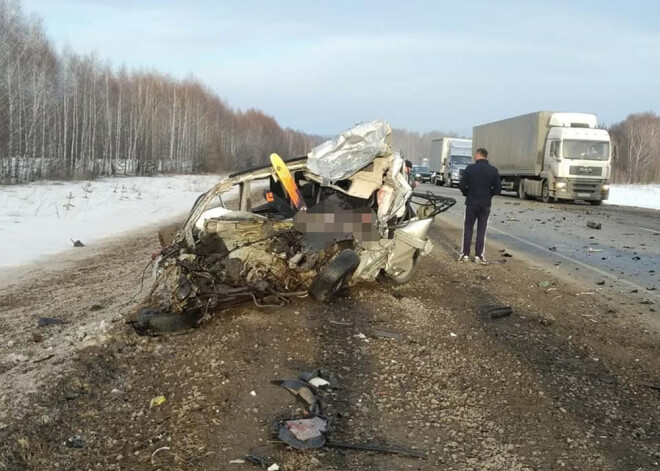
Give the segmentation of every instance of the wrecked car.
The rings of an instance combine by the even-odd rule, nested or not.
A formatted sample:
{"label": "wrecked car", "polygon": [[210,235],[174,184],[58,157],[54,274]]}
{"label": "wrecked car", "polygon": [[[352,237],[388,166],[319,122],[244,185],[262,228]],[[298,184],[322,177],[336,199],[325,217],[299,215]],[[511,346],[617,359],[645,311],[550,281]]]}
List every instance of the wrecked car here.
{"label": "wrecked car", "polygon": [[[141,305],[133,326],[141,333],[195,325],[215,311],[248,301],[260,306],[283,306],[295,297],[310,296],[320,303],[331,299],[340,289],[362,281],[378,281],[397,285],[405,283],[411,278],[419,257],[428,254],[433,247],[427,236],[434,216],[455,204],[455,200],[428,193],[414,193],[407,179],[404,161],[390,146],[391,129],[387,123],[377,121],[362,124],[312,149],[307,156],[283,162],[275,153],[271,157],[272,165],[230,175],[198,198],[182,227],[166,228],[159,232],[162,248],[155,259],[153,286]],[[227,197],[233,193],[235,203],[230,210]]]}

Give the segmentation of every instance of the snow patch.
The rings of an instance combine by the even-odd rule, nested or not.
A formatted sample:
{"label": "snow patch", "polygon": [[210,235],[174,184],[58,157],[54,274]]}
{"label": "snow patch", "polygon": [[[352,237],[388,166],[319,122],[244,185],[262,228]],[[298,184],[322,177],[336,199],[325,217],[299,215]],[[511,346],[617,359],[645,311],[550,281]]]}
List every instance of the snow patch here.
{"label": "snow patch", "polygon": [[105,237],[114,237],[131,230],[165,221],[188,212],[199,195],[207,190],[222,178],[217,175],[178,175],[173,176],[110,178],[91,181],[61,182],[41,182],[0,187],[0,267],[14,266],[34,261],[45,255],[68,250],[84,250],[84,248],[74,248],[71,240],[79,240],[86,245],[92,245]]}
{"label": "snow patch", "polygon": [[660,184],[651,184],[647,185],[635,184],[616,184],[610,186],[609,198],[605,202],[605,204],[628,206],[633,206],[660,210]]}

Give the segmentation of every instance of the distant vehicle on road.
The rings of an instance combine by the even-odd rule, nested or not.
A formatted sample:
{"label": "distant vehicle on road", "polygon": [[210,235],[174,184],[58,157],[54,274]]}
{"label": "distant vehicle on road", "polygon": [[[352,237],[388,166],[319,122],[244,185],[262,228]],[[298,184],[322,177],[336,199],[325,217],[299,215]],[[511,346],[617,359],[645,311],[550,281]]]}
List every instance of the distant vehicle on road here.
{"label": "distant vehicle on road", "polygon": [[430,182],[432,174],[428,166],[412,166],[412,172],[416,181],[425,182]]}
{"label": "distant vehicle on road", "polygon": [[431,183],[438,185],[443,185],[447,183],[451,186],[458,185],[461,176],[466,166],[472,162],[472,143],[471,139],[447,137],[432,139],[431,146],[431,156],[429,160],[429,167],[432,173]]}
{"label": "distant vehicle on road", "polygon": [[478,126],[473,128],[473,150],[483,147],[487,149],[489,161],[499,169],[503,190],[516,191],[520,198],[538,197],[546,203],[555,199],[570,201],[583,200],[597,206],[608,198],[612,153],[609,131],[598,128],[596,115],[583,113],[566,113],[541,111]]}

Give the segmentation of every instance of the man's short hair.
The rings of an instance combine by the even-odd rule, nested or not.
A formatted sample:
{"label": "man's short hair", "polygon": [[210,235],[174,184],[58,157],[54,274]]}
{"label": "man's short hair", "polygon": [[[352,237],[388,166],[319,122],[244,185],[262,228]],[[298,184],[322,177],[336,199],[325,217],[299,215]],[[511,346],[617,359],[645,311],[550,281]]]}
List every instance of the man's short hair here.
{"label": "man's short hair", "polygon": [[480,148],[478,149],[477,149],[476,153],[481,155],[483,158],[487,158],[488,156],[488,151],[484,148]]}
{"label": "man's short hair", "polygon": [[405,166],[409,168],[412,168],[413,165],[411,161],[407,159],[405,161]]}

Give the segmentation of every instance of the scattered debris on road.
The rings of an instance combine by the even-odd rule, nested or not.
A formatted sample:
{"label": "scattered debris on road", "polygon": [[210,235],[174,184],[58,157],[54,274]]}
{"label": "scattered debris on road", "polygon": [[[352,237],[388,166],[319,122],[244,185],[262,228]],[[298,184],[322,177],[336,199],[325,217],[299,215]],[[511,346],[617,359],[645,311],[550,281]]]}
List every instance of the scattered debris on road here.
{"label": "scattered debris on road", "polygon": [[85,247],[85,243],[84,245],[80,240],[76,240],[70,239],[73,244],[73,247],[79,248],[81,247]]}
{"label": "scattered debris on road", "polygon": [[160,395],[152,398],[151,399],[149,403],[149,407],[152,408],[161,405],[166,402],[166,399],[164,395]]}
{"label": "scattered debris on road", "polygon": [[57,325],[64,324],[67,322],[64,320],[56,318],[44,317],[40,317],[37,321],[37,327],[43,327],[53,325]]}
{"label": "scattered debris on road", "polygon": [[83,437],[79,435],[75,435],[67,439],[65,443],[66,447],[70,448],[74,448],[81,449],[85,447],[85,441]]}
{"label": "scattered debris on road", "polygon": [[[297,450],[303,450],[319,448],[326,446],[338,448],[373,451],[407,455],[426,459],[425,453],[400,447],[380,444],[358,443],[350,443],[333,441],[328,438],[331,431],[329,419],[322,415],[322,407],[320,398],[316,396],[312,389],[318,390],[310,383],[316,379],[321,379],[319,375],[324,374],[328,380],[323,380],[329,385],[338,386],[331,376],[320,370],[315,370],[301,373],[298,379],[272,380],[272,384],[285,388],[300,402],[306,407],[300,416],[282,419],[278,418],[273,422],[272,429],[273,437]],[[309,382],[304,381],[300,378],[309,378]],[[262,464],[259,460],[256,464]]]}
{"label": "scattered debris on road", "polygon": [[598,229],[599,231],[602,227],[602,225],[603,224],[592,221],[587,221],[586,226],[593,229]]}
{"label": "scattered debris on road", "polygon": [[513,312],[512,306],[486,306],[482,311],[483,316],[489,319],[495,319],[510,316]]}

